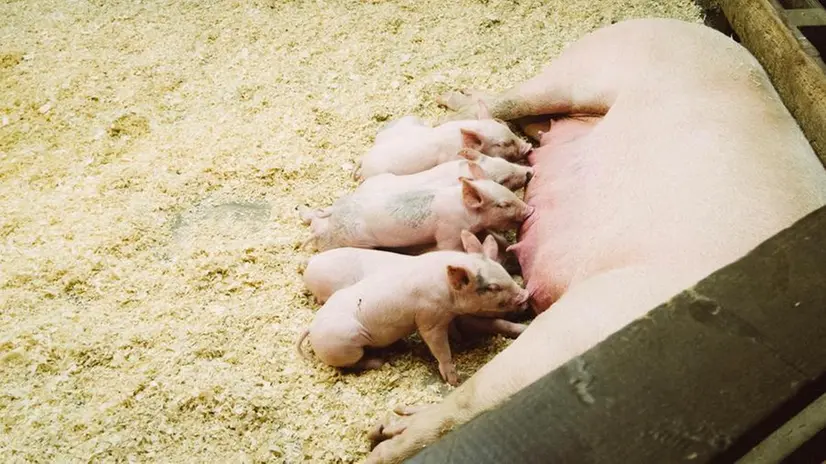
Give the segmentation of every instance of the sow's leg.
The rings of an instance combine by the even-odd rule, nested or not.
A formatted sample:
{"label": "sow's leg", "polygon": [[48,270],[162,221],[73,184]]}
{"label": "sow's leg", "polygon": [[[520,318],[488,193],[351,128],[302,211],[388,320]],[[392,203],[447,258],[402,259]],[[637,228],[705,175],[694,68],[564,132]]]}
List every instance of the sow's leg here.
{"label": "sow's leg", "polygon": [[[571,115],[605,115],[621,93],[630,88],[639,87],[640,76],[648,70],[668,65],[670,59],[668,37],[662,34],[676,25],[662,20],[629,20],[596,30],[584,36],[570,46],[536,76],[500,94],[495,94],[483,91],[449,92],[438,98],[439,103],[456,111],[444,120],[474,119],[478,99],[484,100],[493,118],[511,121],[533,116],[566,114]],[[681,34],[697,42],[708,38],[695,33],[695,29],[680,29]],[[532,121],[528,118],[521,121],[524,125],[529,125]]]}
{"label": "sow's leg", "polygon": [[667,269],[641,267],[618,269],[595,276],[573,288],[548,310],[539,315],[513,343],[438,404],[413,408],[397,408],[398,417],[390,417],[378,424],[369,434],[373,442],[379,442],[367,459],[367,463],[396,463],[410,457],[455,427],[496,406],[515,393],[576,356],[584,352],[679,291],[683,284],[670,277]]}

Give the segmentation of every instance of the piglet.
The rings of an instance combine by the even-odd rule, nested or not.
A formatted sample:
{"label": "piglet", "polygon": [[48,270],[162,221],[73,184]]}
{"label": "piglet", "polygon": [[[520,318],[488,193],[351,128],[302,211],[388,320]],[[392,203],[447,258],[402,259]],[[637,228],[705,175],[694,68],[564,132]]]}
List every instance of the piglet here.
{"label": "piglet", "polygon": [[504,314],[522,308],[528,300],[528,293],[515,282],[503,267],[485,255],[448,251],[439,251],[402,261],[394,266],[368,275],[356,283],[335,292],[317,312],[312,323],[300,336],[296,344],[299,354],[307,358],[300,346],[307,337],[316,355],[326,364],[336,367],[351,367],[374,368],[381,365],[382,360],[364,357],[364,347],[386,347],[417,331],[437,360],[442,378],[455,387],[459,381],[452,358],[448,338],[449,326],[456,316],[481,314],[487,316]]}
{"label": "piglet", "polygon": [[457,153],[463,148],[473,149],[492,157],[503,158],[512,162],[524,160],[532,148],[531,144],[517,137],[502,120],[492,119],[486,105],[480,100],[476,120],[470,119],[450,122],[434,127],[429,127],[416,118],[406,117],[396,124],[384,129],[376,138],[376,143],[362,158],[360,167],[356,171],[356,179],[363,180],[384,173],[403,175],[412,174],[424,171],[442,163],[458,159]]}
{"label": "piglet", "polygon": [[477,179],[489,179],[506,187],[513,191],[518,190],[525,186],[533,174],[533,168],[510,162],[504,159],[487,156],[478,151],[468,148],[463,148],[457,154],[461,159],[443,163],[421,172],[405,175],[398,175],[390,173],[381,174],[368,178],[357,188],[357,192],[399,190],[411,190],[424,187],[439,187],[457,185],[459,176]]}
{"label": "piglet", "polygon": [[414,191],[359,194],[355,193],[341,198],[329,208],[318,211],[301,208],[300,213],[304,222],[311,225],[312,235],[303,245],[315,242],[316,248],[321,251],[343,247],[372,248],[393,248],[435,243],[439,250],[456,250],[461,244],[461,230],[466,229],[474,233],[485,229],[502,230],[517,226],[533,213],[533,207],[526,204],[507,188],[490,180],[473,180],[460,177],[460,185],[451,187],[427,188]]}
{"label": "piglet", "polygon": [[305,286],[313,295],[319,304],[325,303],[333,293],[356,283],[363,279],[367,275],[405,265],[417,257],[386,251],[349,247],[343,247],[325,251],[313,256],[308,260],[302,276]]}
{"label": "piglet", "polygon": [[[388,251],[349,247],[343,247],[330,250],[312,256],[307,262],[303,270],[303,280],[306,287],[313,295],[319,304],[324,304],[334,292],[354,284],[371,274],[403,265],[417,257]],[[488,235],[483,243],[478,237],[467,230],[463,230],[460,235],[464,251],[468,253],[482,254],[502,265],[506,256],[500,253],[505,250],[494,235]]]}
{"label": "piglet", "polygon": [[[317,303],[323,304],[337,291],[355,284],[366,276],[404,265],[417,257],[386,251],[346,247],[326,251],[315,255],[308,260],[303,271],[303,279],[305,286],[313,295]],[[454,320],[450,333],[454,338],[459,339],[462,333],[469,332],[504,336],[510,338],[516,338],[526,329],[526,325],[501,319],[495,313],[492,317],[461,316]],[[508,243],[501,244],[502,237],[488,233],[483,243],[477,236],[466,230],[462,230],[461,237],[465,252],[483,255],[501,264],[510,272],[504,264],[511,256],[503,254]]]}

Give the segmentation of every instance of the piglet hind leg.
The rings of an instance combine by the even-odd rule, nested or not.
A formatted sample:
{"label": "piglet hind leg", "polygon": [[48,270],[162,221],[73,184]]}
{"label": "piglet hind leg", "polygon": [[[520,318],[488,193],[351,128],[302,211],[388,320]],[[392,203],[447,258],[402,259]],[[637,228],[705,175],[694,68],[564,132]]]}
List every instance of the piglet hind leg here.
{"label": "piglet hind leg", "polygon": [[681,288],[665,269],[629,268],[606,272],[581,283],[566,294],[549,310],[540,314],[516,340],[463,384],[447,396],[443,402],[423,407],[408,415],[392,415],[371,429],[370,438],[377,444],[367,459],[367,463],[400,463],[435,441],[455,427],[496,406],[520,390],[587,350],[671,296]]}

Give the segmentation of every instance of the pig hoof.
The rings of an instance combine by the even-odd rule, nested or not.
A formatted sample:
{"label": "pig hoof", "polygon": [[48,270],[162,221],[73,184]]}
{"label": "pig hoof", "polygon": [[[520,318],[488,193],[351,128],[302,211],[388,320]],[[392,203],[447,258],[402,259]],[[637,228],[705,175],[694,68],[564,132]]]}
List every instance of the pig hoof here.
{"label": "pig hoof", "polygon": [[458,111],[471,103],[471,94],[463,89],[458,91],[449,91],[437,96],[434,101],[439,105],[454,111]]}
{"label": "pig hoof", "polygon": [[451,365],[446,366],[440,366],[440,371],[442,375],[443,380],[444,380],[450,385],[455,387],[459,385],[459,380],[457,372],[456,374],[455,366]]}
{"label": "pig hoof", "polygon": [[314,235],[299,244],[298,245],[297,250],[306,250],[308,246],[315,243],[317,237]]}
{"label": "pig hoof", "polygon": [[414,419],[414,415],[430,407],[432,405],[419,405],[417,406],[397,406],[394,410],[394,414],[390,414],[383,420],[377,423],[368,433],[368,438],[374,446],[380,442],[392,438],[405,432],[408,427],[409,420]]}
{"label": "pig hoof", "polygon": [[296,209],[303,224],[306,225],[311,225],[312,220],[315,216],[314,211],[306,205],[298,205]]}
{"label": "pig hoof", "polygon": [[368,433],[368,439],[371,443],[371,450],[380,442],[384,439],[384,423],[377,423]]}

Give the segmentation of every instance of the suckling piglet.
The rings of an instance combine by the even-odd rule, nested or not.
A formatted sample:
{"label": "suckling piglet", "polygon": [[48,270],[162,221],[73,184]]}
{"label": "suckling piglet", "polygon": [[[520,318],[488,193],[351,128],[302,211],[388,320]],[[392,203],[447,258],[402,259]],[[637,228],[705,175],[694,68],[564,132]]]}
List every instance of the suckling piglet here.
{"label": "suckling piglet", "polygon": [[[368,275],[386,271],[405,264],[419,257],[385,251],[369,249],[345,247],[326,251],[315,255],[309,259],[303,272],[303,282],[319,304],[323,304],[337,291],[355,284]],[[469,331],[516,338],[525,330],[526,325],[498,318],[499,314],[495,314],[491,317],[460,316],[455,321],[461,329],[452,330],[453,334]],[[488,235],[482,243],[476,235],[464,230],[461,234],[464,250],[468,253],[481,254],[501,264],[506,257],[500,253],[504,250],[494,235]]]}
{"label": "suckling piglet", "polygon": [[425,187],[439,187],[457,185],[459,176],[477,179],[489,179],[504,186],[513,191],[517,190],[525,186],[532,176],[534,170],[530,167],[510,162],[502,158],[491,157],[469,148],[463,148],[456,154],[461,158],[440,164],[424,171],[412,174],[400,175],[389,173],[380,174],[367,179],[357,188],[357,192],[397,190],[412,190]]}
{"label": "suckling piglet", "polygon": [[364,357],[364,347],[387,347],[417,330],[439,364],[439,370],[444,380],[454,386],[458,384],[458,378],[452,358],[448,338],[448,326],[457,316],[479,314],[487,315],[502,314],[522,308],[528,300],[528,293],[515,282],[503,267],[485,255],[440,250],[401,262],[393,268],[370,274],[354,284],[335,292],[317,312],[311,325],[302,333],[297,342],[297,349],[302,356],[307,357],[300,346],[307,337],[315,353],[324,363],[336,367],[378,367],[382,360]]}
{"label": "suckling piglet", "polygon": [[304,222],[311,225],[312,235],[305,243],[315,242],[316,248],[321,251],[343,247],[374,248],[396,248],[435,243],[440,250],[457,250],[461,244],[461,230],[466,229],[473,233],[483,230],[503,230],[517,226],[533,213],[533,207],[526,204],[507,188],[490,180],[473,180],[461,177],[460,184],[452,187],[429,188],[400,192],[370,192],[363,194],[355,193],[341,198],[330,207],[318,211],[302,208],[300,213]]}
{"label": "suckling piglet", "polygon": [[[418,257],[387,251],[371,249],[348,247],[343,247],[330,250],[313,255],[307,262],[303,270],[302,278],[306,288],[310,291],[319,304],[324,304],[334,292],[354,284],[363,279],[365,276],[404,265]],[[504,250],[494,235],[488,235],[483,242],[475,235],[464,229],[460,234],[464,252],[483,255],[501,264],[506,256],[499,253]]]}
{"label": "suckling piglet", "polygon": [[457,153],[463,148],[471,148],[493,157],[503,158],[509,161],[522,161],[532,149],[532,145],[516,136],[503,121],[491,118],[486,105],[480,101],[476,119],[453,121],[434,127],[429,127],[416,118],[404,117],[397,123],[384,129],[377,135],[375,144],[363,157],[355,176],[361,180],[383,173],[390,173],[400,175],[412,174],[424,171],[445,162],[458,159]]}

